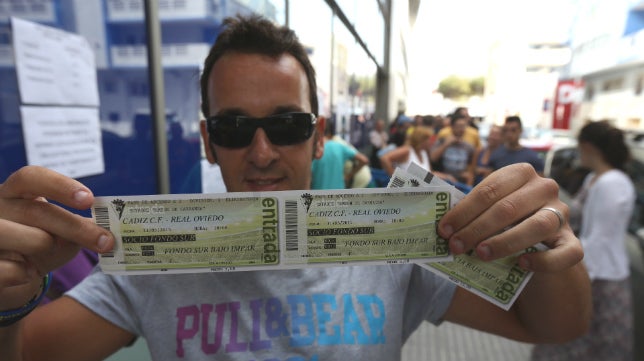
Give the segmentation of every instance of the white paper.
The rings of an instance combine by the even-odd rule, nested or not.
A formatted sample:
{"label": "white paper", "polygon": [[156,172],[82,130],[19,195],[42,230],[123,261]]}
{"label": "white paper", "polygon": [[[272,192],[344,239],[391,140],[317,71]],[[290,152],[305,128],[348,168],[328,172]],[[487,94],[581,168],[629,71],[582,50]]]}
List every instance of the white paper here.
{"label": "white paper", "polygon": [[26,106],[21,106],[21,111],[24,139],[28,164],[43,166],[74,178],[103,173],[105,171],[100,126],[97,108],[62,107]]}
{"label": "white paper", "polygon": [[99,102],[95,62],[94,55],[88,42],[81,36],[50,27],[12,17],[11,20],[16,69],[21,99],[22,104],[63,105],[98,106]]}

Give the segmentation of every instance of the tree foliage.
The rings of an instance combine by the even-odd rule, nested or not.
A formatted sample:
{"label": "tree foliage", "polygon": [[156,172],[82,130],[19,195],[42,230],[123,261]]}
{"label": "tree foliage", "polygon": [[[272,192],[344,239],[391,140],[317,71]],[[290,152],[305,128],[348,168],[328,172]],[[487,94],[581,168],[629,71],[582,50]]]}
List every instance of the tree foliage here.
{"label": "tree foliage", "polygon": [[485,83],[485,79],[482,77],[478,77],[470,80],[470,85],[471,95],[483,95],[484,93]]}
{"label": "tree foliage", "polygon": [[438,88],[438,90],[445,98],[452,99],[456,99],[463,98],[475,95],[482,95],[484,90],[484,77],[472,78],[466,78],[454,75],[452,75],[440,81]]}

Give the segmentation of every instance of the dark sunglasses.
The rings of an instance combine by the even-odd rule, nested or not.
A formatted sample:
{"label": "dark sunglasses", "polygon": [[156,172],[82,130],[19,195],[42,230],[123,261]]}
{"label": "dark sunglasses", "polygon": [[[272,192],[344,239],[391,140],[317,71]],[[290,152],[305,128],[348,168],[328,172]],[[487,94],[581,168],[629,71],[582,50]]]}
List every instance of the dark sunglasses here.
{"label": "dark sunglasses", "polygon": [[219,146],[230,148],[240,148],[248,146],[251,142],[258,128],[262,128],[267,135],[271,143],[275,145],[294,145],[305,141],[311,137],[317,120],[315,115],[311,113],[295,112],[267,116],[263,118],[255,118],[238,115],[217,115],[207,118],[207,129],[211,142]]}

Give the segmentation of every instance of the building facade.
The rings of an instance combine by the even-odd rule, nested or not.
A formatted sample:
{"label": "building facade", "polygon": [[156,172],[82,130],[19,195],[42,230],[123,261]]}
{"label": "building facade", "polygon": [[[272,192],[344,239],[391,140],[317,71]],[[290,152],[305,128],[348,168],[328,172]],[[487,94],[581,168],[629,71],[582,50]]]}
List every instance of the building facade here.
{"label": "building facade", "polygon": [[617,0],[608,2],[597,0],[579,0],[577,4],[577,12],[571,29],[570,44],[572,51],[572,60],[562,77],[566,79],[574,79],[583,84],[583,90],[575,100],[575,108],[571,122],[573,129],[578,129],[588,120],[606,119],[623,129],[641,132],[644,128],[644,95],[642,91],[644,84],[644,2],[640,0]]}

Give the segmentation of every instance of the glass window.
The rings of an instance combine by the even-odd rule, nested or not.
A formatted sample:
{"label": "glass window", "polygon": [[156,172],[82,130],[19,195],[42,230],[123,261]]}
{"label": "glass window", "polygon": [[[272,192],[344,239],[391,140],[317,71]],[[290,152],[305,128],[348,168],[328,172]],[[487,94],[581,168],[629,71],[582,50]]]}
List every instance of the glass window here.
{"label": "glass window", "polygon": [[332,70],[332,107],[335,120],[336,120],[336,132],[363,152],[368,145],[368,132],[371,127],[371,118],[375,108],[375,92],[376,66],[344,25],[336,18],[334,22],[334,34]]}
{"label": "glass window", "polygon": [[384,18],[381,12],[377,0],[371,1],[360,1],[361,5],[358,12],[355,13],[355,28],[362,40],[366,45],[372,55],[380,66],[384,66],[384,43],[385,35]]}
{"label": "glass window", "polygon": [[638,75],[635,82],[634,93],[635,95],[639,95],[642,94],[642,90],[644,87],[644,75]]}
{"label": "glass window", "polygon": [[319,106],[319,114],[327,116],[331,116],[331,76],[332,30],[332,12],[324,0],[311,0],[306,2],[300,1],[289,1],[289,25],[296,33],[302,43],[306,46],[309,53],[310,59],[316,71],[316,78],[318,90]]}
{"label": "glass window", "polygon": [[349,20],[349,21],[359,35],[361,39],[374,57],[379,65],[384,66],[384,37],[385,33],[384,22],[384,18],[380,10],[379,0],[338,0],[337,4]]}
{"label": "glass window", "polygon": [[[104,165],[103,171],[99,170],[94,174],[81,176],[79,180],[91,188],[96,195],[133,194],[149,194],[157,192],[156,172],[152,142],[147,143],[134,141],[133,108],[149,107],[147,69],[145,62],[136,65],[134,69],[116,71],[114,64],[105,59],[113,58],[120,46],[114,44],[109,30],[113,24],[113,19],[103,12],[103,6],[112,2],[97,1],[68,3],[62,0],[30,2],[30,6],[18,6],[16,2],[4,8],[6,17],[0,17],[0,33],[10,34],[8,43],[12,43],[11,36],[24,34],[13,34],[8,16],[15,16],[25,20],[79,35],[85,40],[96,67],[90,74],[82,74],[78,81],[87,84],[95,80],[100,104],[95,108],[99,127],[101,143],[99,147]],[[0,76],[3,80],[0,85],[0,179],[4,179],[12,172],[28,163],[27,150],[30,140],[25,145],[25,120],[20,110],[23,105],[17,95],[20,91],[16,75],[16,65],[12,61],[14,50],[14,46],[7,45],[8,52],[0,52]],[[54,109],[65,113],[79,108],[80,104],[61,96],[66,103],[54,106],[43,104],[29,104],[33,109]],[[70,59],[67,70],[49,71],[49,75],[56,81],[62,82],[70,79],[77,71]],[[141,31],[132,42],[144,48]],[[135,57],[134,53],[128,52],[129,59]],[[69,152],[83,151],[70,148]],[[65,144],[62,138],[59,143]],[[67,44],[61,43],[61,48]]]}
{"label": "glass window", "polygon": [[[27,163],[20,109],[20,101],[11,41],[10,15],[81,35],[94,53],[96,82],[99,99],[98,113],[105,169],[104,173],[83,177],[79,179],[99,195],[153,194],[158,192],[155,150],[152,134],[152,121],[150,111],[150,85],[148,81],[147,49],[143,0],[111,0],[89,1],[45,0],[34,2],[4,2],[0,8],[0,133],[0,179],[4,179],[11,173]],[[201,184],[186,184],[188,175],[199,167],[201,159],[199,127],[200,111],[200,93],[198,81],[203,61],[219,30],[223,17],[240,13],[259,13],[279,23],[284,23],[285,0],[221,1],[204,0],[184,1],[159,1],[159,14],[161,33],[161,53],[163,70],[171,192],[200,192]]]}

